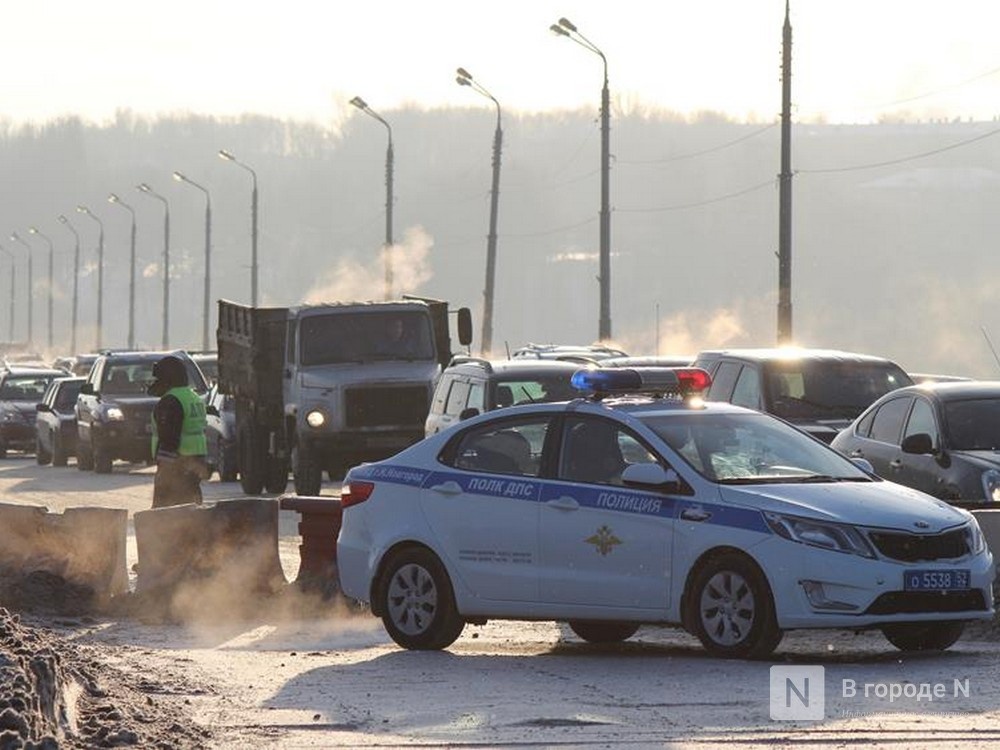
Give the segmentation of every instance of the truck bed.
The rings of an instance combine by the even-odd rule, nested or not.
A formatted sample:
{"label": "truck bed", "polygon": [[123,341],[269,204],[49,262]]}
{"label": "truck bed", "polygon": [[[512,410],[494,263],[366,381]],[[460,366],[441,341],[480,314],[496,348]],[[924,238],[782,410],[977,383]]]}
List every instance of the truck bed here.
{"label": "truck bed", "polygon": [[286,331],[288,308],[256,308],[220,299],[217,336],[219,371],[219,387],[222,392],[251,399],[256,403],[281,406]]}

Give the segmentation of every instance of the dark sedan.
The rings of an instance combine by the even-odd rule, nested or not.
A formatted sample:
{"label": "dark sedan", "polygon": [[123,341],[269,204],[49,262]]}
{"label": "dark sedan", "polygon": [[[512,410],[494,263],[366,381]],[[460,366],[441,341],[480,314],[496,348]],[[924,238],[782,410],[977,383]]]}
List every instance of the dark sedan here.
{"label": "dark sedan", "polygon": [[80,389],[86,378],[82,377],[65,377],[52,380],[41,402],[37,405],[36,428],[36,462],[41,465],[65,466],[69,456],[76,456],[77,422],[74,409]]}
{"label": "dark sedan", "polygon": [[1000,382],[970,382],[931,383],[899,389],[880,398],[834,439],[832,446],[848,456],[867,459],[882,478],[917,489],[949,502],[983,503],[1000,501]]}
{"label": "dark sedan", "polygon": [[65,377],[67,373],[62,370],[14,365],[0,367],[0,458],[5,457],[8,450],[34,451],[36,442],[35,425],[36,406],[41,401],[50,382],[56,377]]}

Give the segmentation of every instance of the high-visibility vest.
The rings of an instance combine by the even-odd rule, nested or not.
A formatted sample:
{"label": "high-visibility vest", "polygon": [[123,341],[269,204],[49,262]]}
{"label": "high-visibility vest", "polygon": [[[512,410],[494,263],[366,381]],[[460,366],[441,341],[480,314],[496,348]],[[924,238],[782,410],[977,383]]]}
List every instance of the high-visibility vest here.
{"label": "high-visibility vest", "polygon": [[[179,455],[198,456],[203,456],[207,454],[207,443],[205,435],[205,430],[207,425],[205,404],[197,394],[188,386],[173,387],[165,394],[176,398],[181,404],[183,411],[183,418],[181,436],[178,451]],[[158,432],[154,413],[152,420],[152,456],[156,456],[158,445]]]}

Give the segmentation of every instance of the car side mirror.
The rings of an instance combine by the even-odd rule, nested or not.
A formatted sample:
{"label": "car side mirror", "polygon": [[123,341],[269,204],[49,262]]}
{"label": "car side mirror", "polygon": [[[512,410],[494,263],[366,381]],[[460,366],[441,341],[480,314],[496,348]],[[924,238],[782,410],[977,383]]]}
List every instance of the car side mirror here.
{"label": "car side mirror", "polygon": [[877,475],[873,465],[867,459],[860,457],[853,457],[850,459],[852,463],[865,472],[871,475]]}
{"label": "car side mirror", "polygon": [[92,383],[88,382],[82,385],[80,389],[80,393],[84,395],[94,395],[95,392]]}
{"label": "car side mirror", "polygon": [[457,310],[457,324],[458,336],[460,344],[464,346],[471,344],[473,335],[471,313],[469,308],[464,307]]}
{"label": "car side mirror", "polygon": [[920,455],[927,454],[934,454],[935,452],[930,434],[924,433],[918,433],[916,434],[908,435],[901,444],[901,448],[904,453]]}
{"label": "car side mirror", "polygon": [[460,412],[459,417],[459,421],[463,421],[477,416],[480,414],[480,410],[475,407],[467,407]]}
{"label": "car side mirror", "polygon": [[36,406],[36,412],[51,412],[51,407],[44,403],[37,403]]}
{"label": "car side mirror", "polygon": [[622,481],[627,486],[654,488],[667,493],[675,493],[680,491],[682,485],[678,474],[672,469],[667,470],[658,464],[646,462],[628,465],[622,475]]}
{"label": "car side mirror", "polygon": [[219,412],[218,408],[214,405],[208,405],[206,408],[206,414],[214,416],[219,416]]}

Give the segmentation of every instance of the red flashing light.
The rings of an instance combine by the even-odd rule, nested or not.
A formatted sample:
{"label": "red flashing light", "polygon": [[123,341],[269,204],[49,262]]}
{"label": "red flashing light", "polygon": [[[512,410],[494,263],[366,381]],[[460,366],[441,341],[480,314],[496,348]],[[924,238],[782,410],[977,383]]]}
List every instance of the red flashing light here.
{"label": "red flashing light", "polygon": [[681,390],[686,393],[702,391],[707,389],[711,386],[712,382],[711,376],[706,370],[699,368],[683,368],[675,370]]}
{"label": "red flashing light", "polygon": [[341,492],[341,508],[347,508],[359,504],[369,499],[375,487],[375,482],[353,481],[351,483],[343,485]]}

